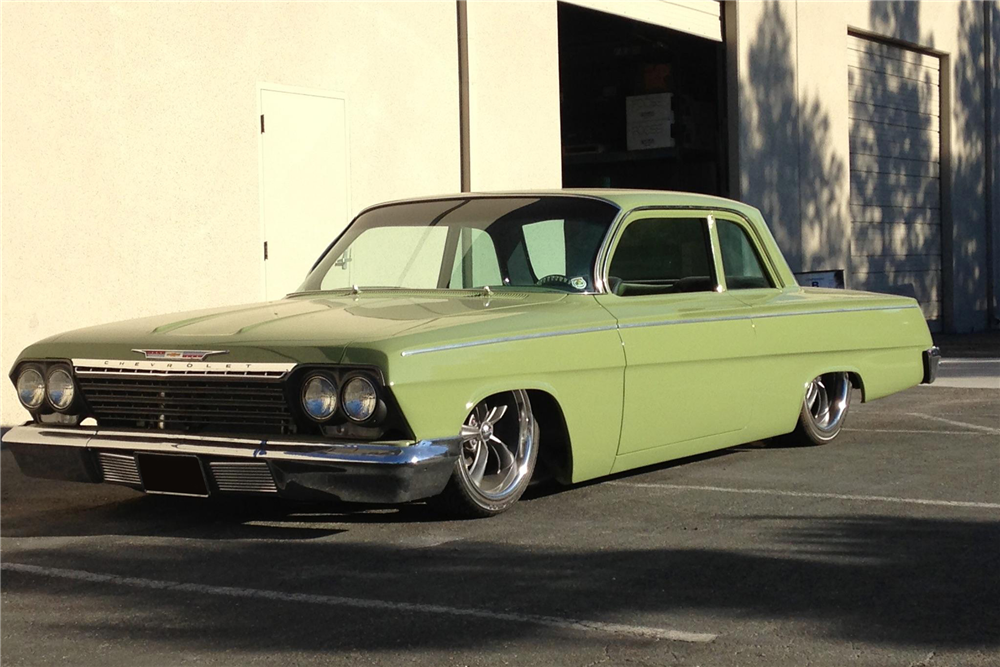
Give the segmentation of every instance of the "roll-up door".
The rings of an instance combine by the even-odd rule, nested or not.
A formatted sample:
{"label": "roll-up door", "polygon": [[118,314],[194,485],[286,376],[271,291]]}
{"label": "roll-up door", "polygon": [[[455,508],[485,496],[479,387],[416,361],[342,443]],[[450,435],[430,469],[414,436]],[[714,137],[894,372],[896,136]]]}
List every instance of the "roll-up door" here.
{"label": "roll-up door", "polygon": [[852,254],[851,288],[915,296],[932,326],[940,320],[942,293],[942,241],[940,163],[940,61],[938,57],[850,34],[848,44],[850,127],[850,195]]}
{"label": "roll-up door", "polygon": [[717,41],[723,42],[721,18],[721,3],[716,0],[657,0],[653,1],[605,0],[568,0],[568,3],[684,32]]}

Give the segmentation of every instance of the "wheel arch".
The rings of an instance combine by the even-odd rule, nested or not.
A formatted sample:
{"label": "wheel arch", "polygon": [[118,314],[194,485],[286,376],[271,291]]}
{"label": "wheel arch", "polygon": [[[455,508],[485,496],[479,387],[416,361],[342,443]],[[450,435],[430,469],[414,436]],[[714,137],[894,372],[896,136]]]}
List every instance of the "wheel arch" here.
{"label": "wheel arch", "polygon": [[573,470],[573,453],[568,424],[562,407],[551,387],[531,384],[527,386],[491,386],[478,391],[475,399],[468,402],[469,410],[480,402],[498,394],[521,389],[527,393],[533,415],[539,430],[539,439],[538,462],[536,466],[536,476],[549,476],[564,484],[571,483]]}
{"label": "wheel arch", "polygon": [[831,373],[847,373],[850,381],[853,388],[861,391],[862,397],[862,403],[867,402],[867,394],[865,384],[861,372],[856,366],[850,365],[836,364],[838,365],[820,365],[812,368],[801,381],[803,387],[819,376]]}
{"label": "wheel arch", "polygon": [[568,484],[572,481],[573,464],[572,447],[568,427],[561,407],[557,399],[551,394],[543,390],[529,389],[527,391],[539,432],[539,445],[537,471],[544,475],[549,475],[561,484]]}

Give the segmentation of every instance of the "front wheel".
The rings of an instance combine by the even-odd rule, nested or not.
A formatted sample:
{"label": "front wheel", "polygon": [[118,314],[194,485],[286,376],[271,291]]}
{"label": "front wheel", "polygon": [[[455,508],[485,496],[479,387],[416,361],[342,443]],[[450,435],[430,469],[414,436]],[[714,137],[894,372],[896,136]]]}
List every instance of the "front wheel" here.
{"label": "front wheel", "polygon": [[514,390],[489,397],[475,406],[461,427],[462,451],[446,488],[433,502],[450,515],[464,518],[476,518],[494,516],[507,510],[520,498],[530,481],[537,457],[538,433],[527,392],[523,390]]}
{"label": "front wheel", "polygon": [[776,439],[785,444],[811,444],[816,445],[825,444],[835,439],[842,429],[849,408],[851,393],[851,382],[849,374],[844,372],[822,374],[806,384],[804,398],[798,422],[794,432]]}

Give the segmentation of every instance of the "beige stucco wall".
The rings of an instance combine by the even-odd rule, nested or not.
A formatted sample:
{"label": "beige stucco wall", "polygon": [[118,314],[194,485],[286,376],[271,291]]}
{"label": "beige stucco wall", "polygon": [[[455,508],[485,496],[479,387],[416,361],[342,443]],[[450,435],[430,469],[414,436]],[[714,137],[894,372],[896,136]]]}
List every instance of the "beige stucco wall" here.
{"label": "beige stucco wall", "polygon": [[846,41],[849,30],[856,30],[934,50],[943,56],[942,66],[950,81],[942,90],[944,105],[942,133],[942,170],[950,163],[951,202],[943,202],[944,230],[951,224],[951,250],[945,244],[945,293],[952,310],[944,315],[954,331],[986,329],[986,226],[991,223],[997,230],[996,216],[987,222],[985,201],[984,100],[990,90],[985,81],[982,56],[982,3],[965,0],[958,2],[789,2],[740,2],[729,8],[729,16],[736,19],[734,43],[740,111],[737,121],[740,198],[763,208],[794,271],[850,268],[848,70]]}
{"label": "beige stucco wall", "polygon": [[[345,2],[341,3],[5,3],[2,7],[3,94],[2,121],[2,338],[0,367],[6,375],[19,351],[32,342],[69,329],[155,313],[256,301],[263,298],[259,176],[258,83],[344,92],[349,110],[351,214],[379,200],[458,191],[461,185],[457,19],[455,2]],[[477,191],[561,185],[556,2],[468,4],[471,186]],[[3,425],[26,418],[7,380],[0,382]]]}
{"label": "beige stucco wall", "polygon": [[557,4],[551,2],[469,2],[467,6],[469,81],[469,130],[470,186],[473,191],[506,190],[524,188],[561,188],[561,156]]}
{"label": "beige stucco wall", "polygon": [[[35,340],[73,328],[154,313],[260,300],[263,294],[258,158],[257,83],[262,82],[346,92],[350,113],[351,203],[354,211],[379,200],[460,189],[455,3],[355,3],[281,4],[207,3],[4,3],[2,7],[2,341],[0,365],[5,376],[20,349]],[[8,381],[0,381],[3,424],[26,418]]]}

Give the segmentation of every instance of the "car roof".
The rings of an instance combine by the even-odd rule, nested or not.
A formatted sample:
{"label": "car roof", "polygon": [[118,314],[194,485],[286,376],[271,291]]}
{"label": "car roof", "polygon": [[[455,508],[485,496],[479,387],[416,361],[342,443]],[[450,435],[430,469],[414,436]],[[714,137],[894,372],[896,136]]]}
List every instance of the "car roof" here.
{"label": "car roof", "polygon": [[648,206],[713,208],[735,210],[749,216],[759,214],[756,208],[734,200],[710,195],[672,191],[629,189],[581,188],[561,189],[511,190],[507,191],[456,193],[410,198],[388,202],[377,206],[415,201],[425,201],[474,197],[478,198],[524,196],[530,197],[549,196],[575,196],[601,199],[612,203],[625,211]]}

